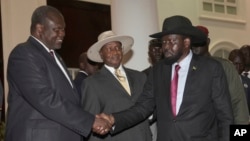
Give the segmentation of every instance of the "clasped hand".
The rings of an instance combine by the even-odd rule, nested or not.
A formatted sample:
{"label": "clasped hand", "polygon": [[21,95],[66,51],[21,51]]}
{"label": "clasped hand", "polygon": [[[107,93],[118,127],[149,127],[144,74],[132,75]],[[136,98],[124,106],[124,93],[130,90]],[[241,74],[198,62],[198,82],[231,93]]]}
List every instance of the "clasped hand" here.
{"label": "clasped hand", "polygon": [[92,127],[92,131],[98,134],[103,135],[107,134],[111,129],[114,124],[114,117],[111,115],[109,115],[102,113],[100,114],[99,114],[95,116],[95,120],[93,125]]}

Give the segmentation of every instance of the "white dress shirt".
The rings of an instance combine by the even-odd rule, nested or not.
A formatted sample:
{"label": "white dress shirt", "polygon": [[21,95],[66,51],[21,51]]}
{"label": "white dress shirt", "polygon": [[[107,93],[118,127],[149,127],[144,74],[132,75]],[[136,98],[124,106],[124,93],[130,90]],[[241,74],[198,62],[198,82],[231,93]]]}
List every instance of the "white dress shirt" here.
{"label": "white dress shirt", "polygon": [[[182,61],[178,63],[180,67],[180,69],[178,73],[178,84],[177,93],[176,110],[176,114],[178,114],[183,98],[184,91],[186,82],[187,76],[189,69],[190,63],[193,55],[192,51],[189,51],[189,53]],[[177,63],[174,63],[172,66],[172,80],[173,78],[175,69],[175,65],[177,65]]]}

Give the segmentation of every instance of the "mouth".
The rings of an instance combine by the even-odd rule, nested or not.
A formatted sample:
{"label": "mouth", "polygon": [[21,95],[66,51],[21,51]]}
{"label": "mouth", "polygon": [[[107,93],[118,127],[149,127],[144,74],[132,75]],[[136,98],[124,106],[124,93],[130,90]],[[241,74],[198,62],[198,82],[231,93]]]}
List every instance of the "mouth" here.
{"label": "mouth", "polygon": [[58,43],[62,43],[63,41],[63,39],[57,39],[56,42]]}
{"label": "mouth", "polygon": [[173,53],[169,51],[165,51],[164,54],[165,57],[168,57],[173,56]]}

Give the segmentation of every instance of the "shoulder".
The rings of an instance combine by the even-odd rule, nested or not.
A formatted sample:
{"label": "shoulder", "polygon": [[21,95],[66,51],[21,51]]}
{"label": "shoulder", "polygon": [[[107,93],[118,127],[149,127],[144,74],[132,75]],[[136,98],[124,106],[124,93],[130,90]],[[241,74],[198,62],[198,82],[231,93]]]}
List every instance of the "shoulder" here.
{"label": "shoulder", "polygon": [[146,79],[146,74],[143,72],[136,70],[124,67],[124,69],[127,75],[135,77],[143,77],[144,78],[145,77]]}
{"label": "shoulder", "polygon": [[219,57],[213,57],[213,59],[214,59],[222,64],[222,65],[233,66],[232,62],[227,59]]}
{"label": "shoulder", "polygon": [[[16,45],[13,49],[10,54],[10,56],[14,55],[27,58],[27,57],[31,56],[35,56],[39,54],[40,54],[39,50],[37,50],[36,44],[39,44],[34,42],[38,42],[37,41],[33,41],[34,39],[32,40],[31,36],[26,42],[20,43]],[[26,55],[23,55],[24,54]],[[33,55],[34,54],[36,55]]]}

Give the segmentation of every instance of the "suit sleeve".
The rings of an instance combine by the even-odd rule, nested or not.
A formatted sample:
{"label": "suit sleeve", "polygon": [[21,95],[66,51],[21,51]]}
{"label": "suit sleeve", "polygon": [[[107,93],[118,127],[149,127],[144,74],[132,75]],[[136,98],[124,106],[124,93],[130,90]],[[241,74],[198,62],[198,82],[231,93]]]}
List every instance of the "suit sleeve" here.
{"label": "suit sleeve", "polygon": [[149,117],[153,112],[155,108],[155,104],[153,92],[153,73],[150,73],[144,86],[143,92],[142,93],[138,99],[135,105],[128,109],[121,112],[115,113],[113,113],[113,115],[115,119],[115,127],[113,131],[112,130],[112,134],[115,134],[120,132],[130,127],[139,123]]}
{"label": "suit sleeve", "polygon": [[94,87],[96,86],[92,84],[92,83],[88,81],[90,79],[85,79],[83,83],[82,82],[81,91],[81,102],[84,110],[85,110],[93,114],[99,114],[101,111],[101,107],[99,99],[97,95],[98,92],[97,92],[94,90],[99,88]]}
{"label": "suit sleeve", "polygon": [[219,63],[215,68],[214,74],[213,74],[212,93],[212,97],[216,113],[216,116],[218,121],[219,133],[220,141],[228,141],[229,139],[229,125],[232,124],[233,120],[232,107],[231,105],[229,92],[226,77],[224,71],[221,65]]}
{"label": "suit sleeve", "polygon": [[91,114],[82,110],[78,99],[70,100],[64,96],[70,95],[69,97],[76,95],[72,88],[68,87],[63,81],[67,82],[63,75],[60,80],[56,80],[53,75],[57,75],[58,70],[53,70],[50,68],[51,66],[48,62],[48,60],[39,53],[35,53],[29,50],[18,46],[15,51],[11,53],[9,60],[8,67],[8,77],[9,83],[17,92],[30,106],[45,117],[66,127],[67,127],[73,131],[84,136],[88,135],[92,127],[94,120],[94,115]]}

